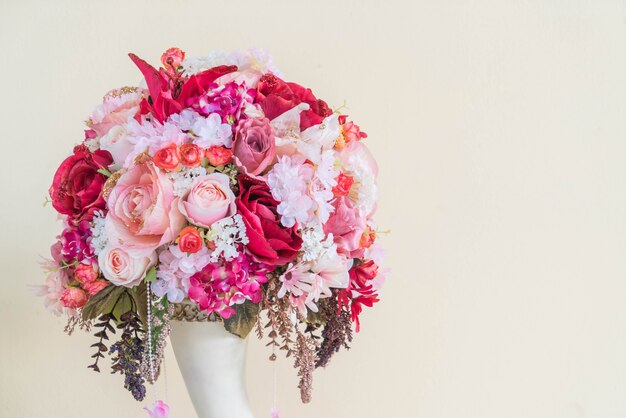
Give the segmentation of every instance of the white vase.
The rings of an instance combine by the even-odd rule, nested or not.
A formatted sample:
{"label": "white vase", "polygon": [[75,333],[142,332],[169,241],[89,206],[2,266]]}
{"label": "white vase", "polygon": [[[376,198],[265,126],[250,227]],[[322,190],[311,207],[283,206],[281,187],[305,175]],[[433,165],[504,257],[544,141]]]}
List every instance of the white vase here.
{"label": "white vase", "polygon": [[171,322],[171,330],[170,339],[181,372],[198,418],[253,418],[247,395],[245,376],[245,364],[247,348],[247,341],[231,334],[225,330],[221,322],[191,322],[175,320]]}

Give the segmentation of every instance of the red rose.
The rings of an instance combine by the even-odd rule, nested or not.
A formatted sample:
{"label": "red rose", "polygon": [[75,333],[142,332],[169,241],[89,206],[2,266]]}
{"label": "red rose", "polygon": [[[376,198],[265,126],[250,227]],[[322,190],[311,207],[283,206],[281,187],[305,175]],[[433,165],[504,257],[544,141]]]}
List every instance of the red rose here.
{"label": "red rose", "polygon": [[171,144],[161,149],[155,154],[153,158],[154,164],[158,167],[168,171],[173,171],[177,169],[180,162],[180,158],[178,150],[175,144]]}
{"label": "red rose", "polygon": [[367,282],[373,280],[377,276],[379,268],[377,264],[373,260],[369,260],[364,262],[359,265],[354,267],[349,271],[350,279],[352,283],[357,283],[361,286],[365,286]]}
{"label": "red rose", "polygon": [[219,166],[228,163],[232,159],[233,153],[232,149],[227,148],[220,146],[212,146],[206,150],[205,155],[211,165],[215,166]]}
{"label": "red rose", "polygon": [[311,126],[321,123],[324,118],[331,115],[332,111],[324,101],[316,98],[312,91],[295,83],[288,83],[270,73],[262,76],[258,84],[256,101],[261,107],[266,117],[271,120],[301,103],[308,103],[311,109],[301,112],[300,117],[300,129],[303,130]]}
{"label": "red rose", "polygon": [[203,240],[197,229],[191,226],[188,226],[181,231],[179,235],[179,247],[182,252],[189,253],[196,253],[202,249],[203,244]]}
{"label": "red rose", "polygon": [[257,261],[271,265],[282,265],[294,260],[302,244],[302,239],[296,232],[297,224],[290,228],[286,228],[280,224],[280,217],[277,213],[278,202],[274,200],[267,185],[261,181],[257,181],[242,175],[239,180],[239,196],[236,201],[236,205],[246,227],[249,242],[246,246],[248,251]]}
{"label": "red rose", "polygon": [[60,214],[68,215],[74,223],[78,223],[82,220],[91,220],[95,211],[105,209],[105,201],[101,194],[103,186],[107,179],[105,175],[98,172],[99,169],[107,169],[113,161],[111,154],[107,151],[99,150],[91,153],[85,145],[79,145],[74,148],[74,154],[64,160],[55,173],[52,185],[49,190],[53,206]]}
{"label": "red rose", "polygon": [[179,152],[181,161],[185,166],[190,167],[195,167],[199,166],[202,162],[203,156],[203,152],[198,146],[194,144],[189,143],[181,145]]}

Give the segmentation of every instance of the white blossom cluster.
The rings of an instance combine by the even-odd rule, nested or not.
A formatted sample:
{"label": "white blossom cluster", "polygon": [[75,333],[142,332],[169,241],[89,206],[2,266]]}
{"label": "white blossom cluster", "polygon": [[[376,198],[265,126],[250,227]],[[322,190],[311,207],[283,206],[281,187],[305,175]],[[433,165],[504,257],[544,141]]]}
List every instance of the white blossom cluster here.
{"label": "white blossom cluster", "polygon": [[249,240],[246,234],[246,229],[241,216],[237,214],[231,217],[228,217],[216,222],[212,225],[207,238],[215,244],[215,248],[211,254],[211,261],[216,262],[221,255],[227,262],[239,256],[237,245],[240,244],[244,245],[248,244]]}
{"label": "white blossom cluster", "polygon": [[178,172],[174,172],[168,173],[173,182],[174,188],[174,195],[180,197],[184,196],[191,188],[195,180],[199,177],[206,175],[208,173],[204,167],[196,167]]}
{"label": "white blossom cluster", "polygon": [[91,233],[92,237],[90,243],[93,249],[96,256],[100,254],[100,252],[106,248],[108,244],[108,238],[105,229],[105,219],[103,211],[97,211],[94,215],[93,221],[93,225],[91,229]]}

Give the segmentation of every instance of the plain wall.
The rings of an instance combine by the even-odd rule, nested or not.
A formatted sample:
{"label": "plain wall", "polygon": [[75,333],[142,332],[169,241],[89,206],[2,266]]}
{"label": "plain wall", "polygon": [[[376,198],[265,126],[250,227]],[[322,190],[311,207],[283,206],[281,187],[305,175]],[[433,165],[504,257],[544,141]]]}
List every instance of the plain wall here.
{"label": "plain wall", "polygon": [[[109,89],[140,82],[141,76],[125,54],[132,51],[156,64],[163,50],[175,45],[196,56],[215,49],[268,48],[287,79],[303,84],[336,107],[347,101],[349,114],[363,127],[380,165],[381,200],[376,220],[393,233],[383,238],[394,273],[386,285],[382,303],[362,315],[363,326],[350,351],[338,354],[327,369],[316,373],[313,403],[301,406],[291,359],[278,363],[279,404],[283,418],[352,417],[485,418],[626,418],[626,42],[624,2],[607,0],[465,1],[387,0],[181,1],[0,0],[0,212],[2,233],[0,239],[0,417],[6,418],[145,417],[145,413],[123,388],[121,376],[98,375],[87,369],[93,337],[79,332],[69,338],[62,332],[65,322],[48,314],[26,286],[44,281],[37,263],[61,228],[51,207],[41,207],[56,167],[82,137],[83,122]],[[264,343],[251,339],[248,362],[249,391],[257,418],[270,416],[272,369]],[[171,350],[167,356],[168,396],[175,418],[194,416]]]}

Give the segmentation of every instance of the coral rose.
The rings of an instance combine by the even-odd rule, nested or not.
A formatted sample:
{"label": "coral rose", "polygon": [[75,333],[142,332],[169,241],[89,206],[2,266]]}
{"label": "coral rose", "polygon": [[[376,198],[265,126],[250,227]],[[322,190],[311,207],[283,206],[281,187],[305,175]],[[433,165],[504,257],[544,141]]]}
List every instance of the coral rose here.
{"label": "coral rose", "polygon": [[87,295],[83,289],[71,287],[65,289],[62,294],[60,299],[62,303],[65,307],[73,309],[82,307],[87,303],[88,299]]}
{"label": "coral rose", "polygon": [[112,245],[127,250],[143,251],[148,254],[163,244],[173,242],[184,225],[184,218],[178,208],[178,200],[173,193],[173,183],[149,161],[137,162],[133,167],[121,175],[108,198],[108,211],[105,222],[106,231]]}
{"label": "coral rose", "polygon": [[275,139],[273,131],[267,118],[261,119],[248,119],[240,120],[236,128],[233,144],[233,153],[235,165],[248,175],[253,177],[261,175],[269,166],[273,161],[275,157]]}
{"label": "coral rose", "polygon": [[238,211],[242,216],[249,242],[246,246],[247,250],[257,261],[271,265],[283,265],[294,260],[302,245],[302,239],[297,233],[297,224],[289,228],[282,226],[280,222],[280,216],[277,212],[278,203],[272,196],[267,184],[241,175],[239,182],[240,192],[236,202]]}
{"label": "coral rose", "polygon": [[105,280],[101,279],[99,279],[92,282],[83,285],[84,290],[88,293],[90,297],[95,295],[108,286],[109,284],[110,283]]}
{"label": "coral rose", "polygon": [[195,144],[188,143],[181,145],[179,150],[180,160],[182,163],[184,165],[191,168],[199,166],[202,162],[203,157],[203,153],[201,149]]}
{"label": "coral rose", "polygon": [[106,169],[113,161],[110,153],[99,149],[92,154],[85,145],[79,145],[74,148],[74,154],[64,160],[55,173],[52,185],[49,190],[53,206],[60,214],[68,216],[73,223],[77,223],[83,220],[90,220],[95,212],[105,208],[105,201],[101,194],[104,184],[108,178],[97,170]]}
{"label": "coral rose", "polygon": [[158,167],[168,171],[173,171],[177,169],[180,163],[180,157],[178,149],[175,144],[170,144],[156,152],[153,158],[154,164]]}
{"label": "coral rose", "polygon": [[188,193],[182,197],[178,204],[180,211],[187,219],[191,223],[198,226],[209,228],[213,223],[226,217],[231,216],[235,213],[236,209],[235,204],[235,196],[231,189],[229,184],[230,180],[228,176],[220,173],[214,173],[209,175],[197,178]]}
{"label": "coral rose", "polygon": [[133,287],[139,284],[146,274],[147,270],[155,264],[157,260],[156,253],[153,252],[146,256],[142,253],[128,252],[120,248],[108,246],[99,254],[99,266],[105,278],[117,286]]}
{"label": "coral rose", "polygon": [[203,240],[200,234],[197,229],[191,226],[188,226],[182,230],[179,236],[179,247],[182,252],[189,253],[196,253],[202,249],[203,245]]}
{"label": "coral rose", "polygon": [[74,278],[83,286],[89,283],[93,282],[98,278],[98,274],[91,263],[87,264],[81,263],[76,266],[74,273]]}
{"label": "coral rose", "polygon": [[228,163],[232,159],[233,153],[232,149],[227,148],[220,146],[212,146],[206,150],[205,155],[211,165],[216,166],[224,165]]}

